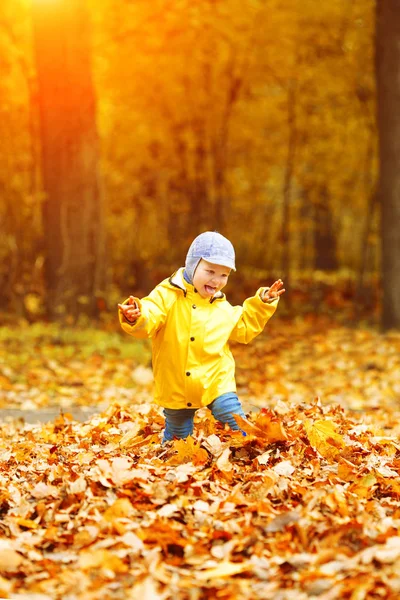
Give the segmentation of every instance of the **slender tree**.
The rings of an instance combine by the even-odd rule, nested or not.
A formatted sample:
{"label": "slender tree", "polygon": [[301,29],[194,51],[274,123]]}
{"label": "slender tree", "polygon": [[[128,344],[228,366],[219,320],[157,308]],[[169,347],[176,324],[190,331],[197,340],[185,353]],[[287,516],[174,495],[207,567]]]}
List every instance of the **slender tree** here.
{"label": "slender tree", "polygon": [[376,61],[380,168],[378,192],[381,208],[382,261],[383,299],[382,325],[384,329],[395,328],[400,329],[400,109],[400,0],[377,0],[376,37]]}
{"label": "slender tree", "polygon": [[46,275],[49,314],[53,319],[66,313],[76,316],[81,311],[93,314],[96,308],[95,297],[102,287],[104,268],[104,237],[103,210],[99,180],[99,153],[96,123],[95,96],[91,73],[89,30],[88,18],[84,0],[55,0],[48,2],[32,1],[34,42],[37,71],[42,160],[42,174],[44,191],[46,196],[43,207],[43,221],[45,241]]}

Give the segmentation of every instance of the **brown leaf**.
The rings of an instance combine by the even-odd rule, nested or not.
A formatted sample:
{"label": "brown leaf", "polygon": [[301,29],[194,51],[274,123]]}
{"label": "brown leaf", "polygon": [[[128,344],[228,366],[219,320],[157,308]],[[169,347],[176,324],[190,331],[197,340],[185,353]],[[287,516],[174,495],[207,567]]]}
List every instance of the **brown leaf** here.
{"label": "brown leaf", "polygon": [[233,470],[233,466],[229,459],[231,452],[229,448],[225,448],[225,449],[219,457],[216,462],[216,467],[217,465],[218,469],[226,473],[228,473],[232,471]]}

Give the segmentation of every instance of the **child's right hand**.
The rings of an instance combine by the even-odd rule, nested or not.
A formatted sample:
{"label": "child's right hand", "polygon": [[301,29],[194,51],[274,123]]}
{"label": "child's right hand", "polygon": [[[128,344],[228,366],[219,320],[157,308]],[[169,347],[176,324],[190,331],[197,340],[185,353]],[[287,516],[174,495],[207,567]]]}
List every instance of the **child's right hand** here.
{"label": "child's right hand", "polygon": [[132,323],[136,321],[141,315],[141,312],[133,296],[129,296],[128,302],[125,304],[118,304],[118,308],[120,309],[124,316],[126,320]]}

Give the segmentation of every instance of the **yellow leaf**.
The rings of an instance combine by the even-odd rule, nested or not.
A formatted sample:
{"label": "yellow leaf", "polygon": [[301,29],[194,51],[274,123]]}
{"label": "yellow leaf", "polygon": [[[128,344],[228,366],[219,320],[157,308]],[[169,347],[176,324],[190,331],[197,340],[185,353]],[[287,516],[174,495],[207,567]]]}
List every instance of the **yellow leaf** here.
{"label": "yellow leaf", "polygon": [[226,577],[252,570],[252,565],[248,562],[237,563],[233,563],[228,561],[223,561],[216,567],[208,569],[204,571],[197,572],[195,576],[197,580],[205,580]]}
{"label": "yellow leaf", "polygon": [[382,483],[382,484],[386,486],[389,491],[393,494],[400,496],[400,483],[398,479],[393,478],[389,479],[387,478],[379,477],[379,479]]}
{"label": "yellow leaf", "polygon": [[30,529],[34,529],[38,528],[38,523],[35,521],[34,521],[27,519],[22,518],[18,518],[17,520],[16,518],[16,522],[19,526],[24,527]]}
{"label": "yellow leaf", "polygon": [[338,475],[342,480],[351,482],[354,481],[355,476],[356,468],[355,466],[350,464],[346,461],[342,459],[342,460],[339,461],[338,468]]}
{"label": "yellow leaf", "polygon": [[117,519],[128,517],[134,513],[134,509],[130,501],[126,498],[119,498],[104,512],[103,516],[106,521],[113,523]]}
{"label": "yellow leaf", "polygon": [[118,444],[122,447],[128,447],[134,443],[137,439],[138,432],[140,431],[141,427],[140,423],[135,423],[133,429],[132,429],[124,434],[120,440]]}
{"label": "yellow leaf", "polygon": [[38,295],[28,293],[24,298],[24,304],[26,308],[30,313],[35,314],[39,314],[41,311],[41,303],[42,303],[41,299]]}
{"label": "yellow leaf", "polygon": [[332,421],[324,420],[319,420],[314,422],[307,421],[305,424],[306,433],[312,447],[320,453],[324,457],[330,459],[335,458],[340,453],[340,449],[345,446],[343,439],[336,431],[335,425]]}

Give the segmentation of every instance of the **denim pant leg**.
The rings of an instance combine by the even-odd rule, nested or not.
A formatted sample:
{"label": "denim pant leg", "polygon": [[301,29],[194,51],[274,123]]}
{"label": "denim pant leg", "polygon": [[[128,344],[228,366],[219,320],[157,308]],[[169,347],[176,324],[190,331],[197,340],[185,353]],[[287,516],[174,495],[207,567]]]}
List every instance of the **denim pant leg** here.
{"label": "denim pant leg", "polygon": [[232,430],[240,430],[232,414],[237,414],[244,418],[246,417],[237,395],[235,392],[230,392],[221,395],[212,402],[208,407],[211,411],[215,419],[223,423],[228,423],[228,424]]}
{"label": "denim pant leg", "polygon": [[193,429],[194,415],[197,409],[171,409],[165,408],[163,412],[165,417],[165,428],[163,438],[163,442],[172,440],[175,438],[184,439],[193,433]]}

